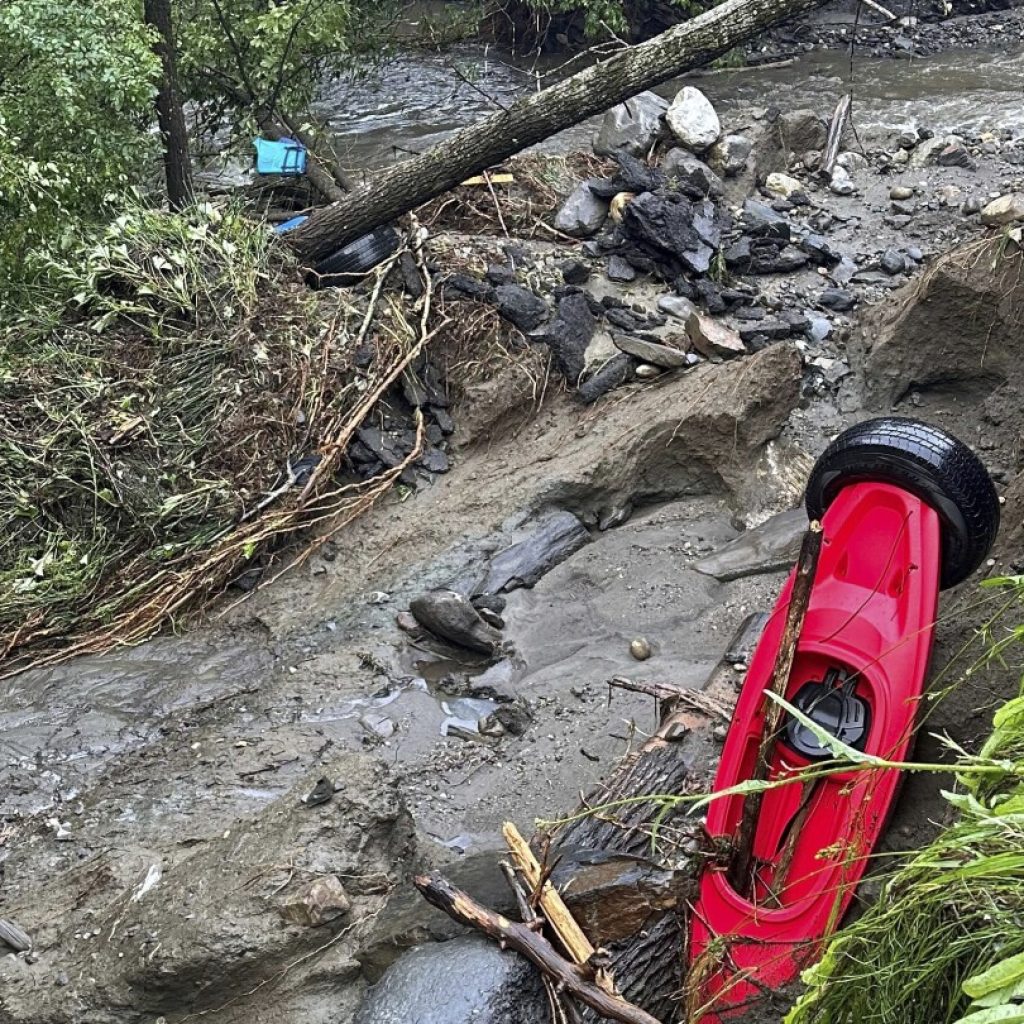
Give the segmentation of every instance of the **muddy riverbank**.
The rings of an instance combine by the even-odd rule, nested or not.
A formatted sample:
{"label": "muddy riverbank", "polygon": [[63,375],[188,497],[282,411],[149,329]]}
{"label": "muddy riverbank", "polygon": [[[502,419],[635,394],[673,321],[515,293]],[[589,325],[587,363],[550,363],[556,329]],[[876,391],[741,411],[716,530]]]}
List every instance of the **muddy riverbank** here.
{"label": "muddy riverbank", "polygon": [[[509,900],[492,862],[501,822],[559,816],[656,725],[650,699],[607,690],[615,674],[700,688],[718,663],[743,664],[730,642],[747,618],[772,603],[801,524],[795,508],[811,461],[846,423],[892,408],[946,425],[980,450],[1004,487],[1021,472],[1018,360],[1007,332],[1018,307],[1001,312],[991,357],[979,327],[982,287],[950,274],[936,319],[893,334],[884,314],[913,303],[947,249],[987,237],[979,212],[994,196],[1022,190],[1019,108],[1008,101],[1015,69],[971,115],[951,86],[923,110],[918,92],[889,96],[902,79],[874,79],[878,92],[859,98],[867,144],[847,144],[849,192],[817,176],[812,159],[834,101],[801,63],[769,88],[790,100],[778,119],[756,100],[755,73],[700,81],[722,116],[722,134],[749,134],[762,164],[726,176],[713,204],[729,248],[769,236],[792,264],[755,275],[741,250],[727,282],[694,273],[703,289],[689,297],[658,268],[638,271],[636,241],[606,220],[584,240],[533,227],[512,242],[495,216],[490,233],[455,230],[440,213],[429,243],[440,274],[457,261],[489,309],[514,287],[531,293],[552,321],[567,298],[594,318],[591,365],[637,350],[653,357],[697,352],[680,338],[692,322],[688,302],[741,339],[741,351],[708,350],[676,370],[633,359],[635,375],[587,407],[547,360],[550,333],[522,340],[501,367],[461,388],[449,411],[456,432],[443,444],[448,471],[379,505],[292,573],[196,631],[125,652],[20,675],[0,682],[0,911],[33,935],[33,951],[0,959],[0,1006],[17,1023],[169,1021],[346,1022],[354,1018],[368,988],[407,947],[455,932],[408,890],[411,870],[440,865],[489,904]],[[408,621],[409,605],[435,587],[496,597],[502,650],[484,657],[441,643]],[[971,745],[988,726],[991,705],[1016,685],[1013,665],[991,665],[933,710],[928,725]],[[887,848],[916,845],[934,828],[938,785],[930,778],[910,782]],[[936,666],[945,666],[984,615],[972,582],[944,597]],[[563,558],[507,567],[566,515],[578,539]],[[1013,567],[1017,552],[1002,546],[987,573]],[[445,308],[466,316],[465,280]],[[771,167],[789,196],[757,184]],[[807,133],[805,146],[779,147],[797,126]],[[375,132],[406,131],[383,116]],[[581,182],[559,178],[562,200]],[[1009,524],[1020,519],[1012,485]]]}

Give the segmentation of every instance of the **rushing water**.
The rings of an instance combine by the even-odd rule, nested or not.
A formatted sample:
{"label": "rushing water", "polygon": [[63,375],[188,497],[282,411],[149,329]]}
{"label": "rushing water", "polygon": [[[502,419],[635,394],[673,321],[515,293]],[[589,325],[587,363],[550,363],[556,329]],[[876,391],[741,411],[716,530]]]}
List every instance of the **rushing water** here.
{"label": "rushing water", "polygon": [[[443,55],[426,52],[402,55],[366,79],[333,83],[324,89],[317,112],[328,121],[344,163],[354,167],[379,166],[422,151],[454,131],[543,84],[549,84],[557,71],[553,63],[513,62],[480,46],[460,46]],[[857,129],[866,134],[919,124],[939,132],[959,129],[1024,131],[1024,50],[989,55],[975,50],[910,59],[856,58],[852,79]],[[782,67],[733,71],[700,76],[695,80],[729,121],[729,113],[771,104],[783,109],[812,108],[827,114],[841,95],[851,88],[850,60],[844,52],[828,51],[810,53]],[[589,144],[595,120],[569,130],[544,145],[559,152]],[[658,91],[670,96],[681,84],[676,80]]]}

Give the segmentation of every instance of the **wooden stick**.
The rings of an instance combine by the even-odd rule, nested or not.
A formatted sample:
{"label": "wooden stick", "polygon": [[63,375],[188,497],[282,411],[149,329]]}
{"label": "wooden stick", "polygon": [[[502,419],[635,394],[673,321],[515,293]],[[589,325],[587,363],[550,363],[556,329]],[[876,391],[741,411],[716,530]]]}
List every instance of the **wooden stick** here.
{"label": "wooden stick", "polygon": [[[821,523],[813,520],[804,536],[796,568],[783,632],[768,689],[772,693],[784,698],[788,686],[800,636],[808,609],[822,544],[823,534]],[[733,889],[742,897],[750,891],[754,836],[763,798],[763,793],[753,793],[745,798],[728,877]],[[752,778],[761,782],[767,778],[770,758],[782,716],[782,707],[764,696],[765,712],[763,728]]]}
{"label": "wooden stick", "polygon": [[[523,923],[539,932],[544,922],[532,905],[522,882],[512,865],[506,861],[502,861],[499,865],[514,895]],[[577,1020],[575,1008],[563,1000],[553,980],[546,973],[540,973],[548,995],[552,1016],[552,1024],[568,1024]]]}
{"label": "wooden stick", "polygon": [[[580,966],[587,965],[596,952],[595,948],[587,937],[558,892],[551,883],[543,878],[541,866],[527,842],[513,823],[505,822],[502,827],[502,833],[509,847],[515,866],[532,889],[537,893],[545,917],[573,962]],[[614,994],[614,982],[606,970],[598,969],[595,973],[595,984],[610,994]]]}
{"label": "wooden stick", "polygon": [[883,6],[875,0],[863,0],[864,4],[889,21],[895,20],[896,16],[894,13]]}
{"label": "wooden stick", "polygon": [[850,114],[852,99],[851,94],[847,93],[841,98],[836,107],[831,120],[822,162],[822,173],[827,176],[831,175],[837,160],[845,127]]}
{"label": "wooden stick", "polygon": [[546,939],[525,924],[511,921],[480,904],[439,875],[421,875],[414,878],[414,884],[428,902],[449,915],[452,919],[481,931],[504,947],[509,947],[522,954],[545,974],[555,980],[565,991],[606,1018],[625,1024],[662,1024],[655,1017],[585,978],[579,967],[571,963],[557,953]]}

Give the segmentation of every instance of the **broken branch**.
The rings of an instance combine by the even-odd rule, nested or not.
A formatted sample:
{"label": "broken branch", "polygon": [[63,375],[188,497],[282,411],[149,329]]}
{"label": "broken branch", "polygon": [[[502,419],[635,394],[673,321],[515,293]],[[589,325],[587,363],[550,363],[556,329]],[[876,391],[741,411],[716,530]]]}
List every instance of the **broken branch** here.
{"label": "broken branch", "polygon": [[[810,599],[819,559],[823,537],[822,525],[816,520],[811,522],[804,536],[793,580],[784,628],[767,692],[785,697]],[[761,792],[746,796],[729,871],[729,882],[738,894],[745,895],[750,887],[754,837],[763,797]],[[780,705],[763,697],[767,704],[757,757],[752,775],[753,780],[763,781],[768,775],[770,759],[783,713]]]}
{"label": "broken branch", "polygon": [[543,936],[534,931],[526,924],[512,921],[483,906],[439,875],[421,875],[415,877],[414,884],[427,901],[456,921],[476,929],[499,943],[520,953],[574,997],[606,1018],[625,1024],[662,1024],[655,1017],[618,996],[606,991],[584,977],[579,967],[560,956]]}

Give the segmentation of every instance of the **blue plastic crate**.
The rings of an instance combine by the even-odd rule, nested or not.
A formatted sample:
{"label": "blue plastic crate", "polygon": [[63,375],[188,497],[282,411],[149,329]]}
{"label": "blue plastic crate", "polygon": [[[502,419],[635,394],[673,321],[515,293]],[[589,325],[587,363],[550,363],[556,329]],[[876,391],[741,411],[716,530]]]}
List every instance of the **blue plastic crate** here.
{"label": "blue plastic crate", "polygon": [[285,137],[278,140],[270,140],[258,137],[252,140],[256,153],[256,169],[258,173],[272,175],[303,175],[306,169],[307,153],[305,147],[295,139]]}

